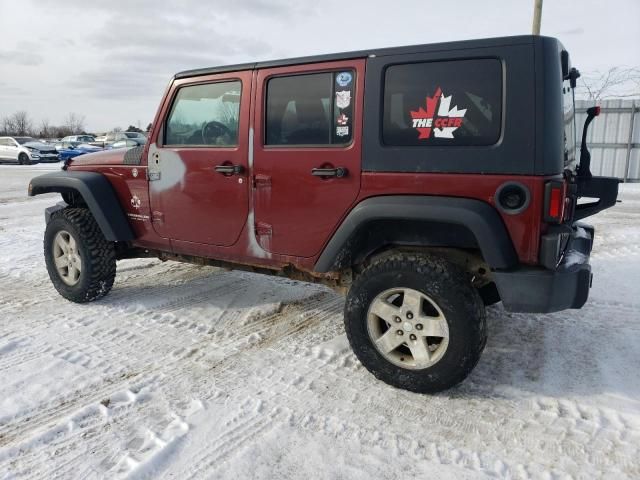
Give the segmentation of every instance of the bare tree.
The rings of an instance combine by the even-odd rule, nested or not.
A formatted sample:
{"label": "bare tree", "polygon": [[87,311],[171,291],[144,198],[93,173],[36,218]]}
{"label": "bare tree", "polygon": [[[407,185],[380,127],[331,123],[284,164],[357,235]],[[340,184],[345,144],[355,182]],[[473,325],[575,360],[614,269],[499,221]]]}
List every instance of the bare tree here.
{"label": "bare tree", "polygon": [[640,97],[640,67],[613,67],[604,72],[597,71],[590,73],[585,73],[580,77],[577,90],[577,94],[589,100],[602,100],[612,98],[625,98]]}
{"label": "bare tree", "polygon": [[0,125],[0,131],[1,131],[3,135],[9,135],[13,134],[13,130],[14,130],[12,117],[8,116],[2,118]]}
{"label": "bare tree", "polygon": [[85,116],[77,114],[72,112],[73,113],[69,113],[65,119],[64,125],[70,132],[72,134],[83,133],[84,129]]}
{"label": "bare tree", "polygon": [[54,126],[52,127],[51,128],[51,136],[54,138],[62,138],[66,136],[71,135],[73,132],[66,126]]}
{"label": "bare tree", "polygon": [[122,128],[118,127],[114,127],[112,130],[112,132],[122,132]]}
{"label": "bare tree", "polygon": [[13,134],[23,136],[31,134],[33,124],[26,111],[18,111],[12,115],[11,120],[13,124]]}
{"label": "bare tree", "polygon": [[49,138],[51,137],[52,129],[48,119],[43,119],[41,122],[40,131],[39,136],[45,138]]}

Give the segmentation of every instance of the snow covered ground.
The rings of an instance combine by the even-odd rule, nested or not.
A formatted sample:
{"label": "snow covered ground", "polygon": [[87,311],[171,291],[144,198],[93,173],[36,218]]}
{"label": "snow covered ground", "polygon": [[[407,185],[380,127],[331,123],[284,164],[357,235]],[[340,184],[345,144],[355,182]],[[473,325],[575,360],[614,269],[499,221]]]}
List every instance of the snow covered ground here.
{"label": "snow covered ground", "polygon": [[598,235],[592,259],[595,275],[590,301],[582,310],[548,315],[507,314],[501,307],[489,308],[489,341],[482,359],[468,380],[455,389],[435,396],[422,396],[390,388],[367,373],[349,350],[342,328],[342,299],[325,288],[292,281],[155,260],[121,261],[113,293],[98,303],[77,306],[62,299],[51,286],[42,259],[43,208],[57,201],[56,196],[26,198],[28,178],[53,166],[0,166],[0,478],[211,478],[529,478],[640,478],[640,185],[622,185],[622,204],[592,219]]}

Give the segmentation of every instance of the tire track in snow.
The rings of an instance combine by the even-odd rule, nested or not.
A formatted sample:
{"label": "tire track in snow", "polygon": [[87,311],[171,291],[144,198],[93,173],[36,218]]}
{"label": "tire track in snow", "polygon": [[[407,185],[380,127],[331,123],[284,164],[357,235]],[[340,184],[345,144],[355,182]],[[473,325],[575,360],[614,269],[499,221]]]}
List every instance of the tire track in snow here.
{"label": "tire track in snow", "polygon": [[225,430],[212,441],[199,448],[199,454],[191,459],[189,468],[181,472],[180,477],[186,480],[202,477],[203,473],[213,471],[219,463],[224,461],[245,445],[258,439],[261,433],[268,429],[278,417],[279,409],[268,412],[264,412],[262,401],[256,401],[246,400],[232,420],[225,424]]}
{"label": "tire track in snow", "polygon": [[[92,402],[110,393],[113,389],[117,389],[121,385],[117,384],[101,389],[96,389],[94,385],[87,386],[86,391],[91,395],[83,395],[81,391],[74,392],[75,401],[68,403],[63,402],[62,406],[55,406],[45,409],[39,407],[23,412],[23,416],[29,416],[18,424],[11,425],[7,428],[0,430],[0,434],[4,443],[10,441],[12,436],[21,433],[36,430],[51,419],[65,415],[79,404],[87,401]],[[135,337],[140,337],[140,331],[133,334],[119,328],[113,328],[105,332],[99,329],[93,332],[92,336],[105,340],[111,345],[117,344],[126,345],[122,350],[129,349],[136,346],[131,344]],[[61,347],[54,354],[64,357],[70,355],[81,357],[89,356],[75,349]],[[259,324],[266,319],[266,324],[260,326],[266,331],[274,326],[273,320],[277,318],[279,314],[267,316],[263,319],[257,318],[255,322]],[[135,375],[146,375],[157,370],[167,369],[167,362],[153,369],[148,369],[142,373]],[[217,345],[218,348],[232,345],[236,346],[238,335],[233,336],[225,345]],[[183,302],[183,297],[179,301],[162,304],[165,307],[174,308]],[[148,316],[150,312],[144,312],[133,316]],[[182,359],[178,357],[171,364],[178,364]],[[255,331],[255,325],[251,323],[251,329]],[[241,330],[240,339],[245,332]],[[283,334],[287,335],[286,329]],[[132,322],[136,322],[135,317]],[[246,326],[248,332],[249,326]],[[131,380],[127,379],[125,383]]]}
{"label": "tire track in snow", "polygon": [[[425,416],[437,427],[438,438],[448,438],[460,444],[476,444],[480,453],[487,438],[498,452],[503,447],[511,448],[510,455],[520,457],[525,464],[531,464],[530,452],[536,452],[559,463],[563,457],[573,458],[580,463],[593,466],[595,472],[622,467],[627,475],[637,472],[636,458],[639,454],[637,444],[633,442],[639,430],[632,418],[617,416],[618,420],[608,425],[597,419],[588,421],[583,418],[578,422],[571,421],[566,424],[540,422],[537,404],[504,397],[501,409],[487,411],[483,408],[486,403],[482,397],[471,402],[484,414],[478,417],[468,415],[469,402],[473,397],[473,388],[458,398],[429,398],[425,409],[425,397],[398,392],[400,407],[390,409],[385,400],[379,400],[376,392],[385,387],[378,384],[372,385],[368,376],[361,368],[356,368],[357,376],[347,375],[353,368],[344,369],[342,365],[356,365],[354,360],[347,361],[353,354],[328,356],[320,361],[300,362],[299,357],[294,360],[298,365],[302,363],[309,367],[301,372],[294,369],[280,368],[279,373],[270,375],[266,380],[275,396],[284,395],[286,399],[278,404],[299,405],[301,410],[323,410],[324,405],[317,405],[318,394],[329,389],[339,398],[333,398],[331,413],[341,418],[353,416],[350,405],[366,404],[368,411],[385,411],[401,423]],[[278,353],[277,345],[269,351],[284,358],[273,359],[272,364],[286,365],[291,352]],[[232,382],[222,382],[218,379],[217,385],[233,394]],[[219,368],[218,375],[232,375],[233,369]],[[464,404],[464,410],[452,409],[452,403]],[[537,474],[545,474],[545,468],[536,468]],[[518,411],[521,418],[513,418],[513,411]],[[561,435],[563,431],[571,431],[573,436]],[[584,446],[585,440],[592,448],[587,450]],[[582,406],[578,410],[586,411],[590,407]],[[636,432],[632,435],[626,434],[630,429]],[[322,357],[321,352],[316,352],[318,359]],[[367,420],[364,416],[360,420],[366,424]],[[289,376],[288,371],[296,372]],[[563,472],[560,468],[555,473]]]}
{"label": "tire track in snow", "polygon": [[[634,333],[637,328],[635,306],[591,302],[580,316],[562,315],[501,317],[501,321],[512,325],[501,329],[475,373],[462,387],[446,395],[425,398],[390,389],[371,378],[347,349],[318,345],[335,337],[341,318],[340,300],[329,296],[313,306],[313,301],[281,307],[272,301],[283,295],[278,279],[270,279],[272,312],[252,316],[251,308],[232,292],[218,291],[208,303],[205,282],[216,283],[218,274],[228,281],[249,276],[173,264],[159,264],[139,274],[124,269],[107,304],[96,304],[77,315],[75,306],[63,305],[48,284],[42,268],[34,269],[30,258],[18,271],[0,278],[27,287],[32,299],[0,294],[0,316],[12,318],[5,344],[15,341],[0,358],[0,363],[29,348],[37,359],[35,346],[46,346],[46,354],[82,365],[105,378],[118,369],[114,361],[142,368],[133,379],[145,379],[157,372],[165,377],[154,384],[152,398],[114,416],[108,427],[131,442],[150,422],[151,409],[168,414],[185,396],[176,386],[187,386],[203,401],[225,394],[230,407],[249,395],[245,409],[250,411],[257,389],[263,390],[263,409],[248,419],[265,425],[254,439],[238,436],[237,449],[258,441],[266,432],[286,424],[311,436],[318,432],[340,442],[359,437],[369,449],[381,445],[401,456],[437,463],[432,443],[444,449],[443,463],[458,461],[496,476],[578,475],[587,471],[595,475],[638,476],[638,428],[635,417],[583,403],[582,399],[534,394],[543,384],[537,380],[540,368],[532,355],[546,355],[526,345],[544,336],[543,329],[528,328],[534,323],[564,325],[563,335],[571,335],[579,325],[601,335],[601,327]],[[109,433],[87,420],[75,431],[59,436],[57,444],[33,448],[40,461],[31,462],[33,476],[43,476],[42,466],[58,465],[52,453],[66,448],[64,470],[72,476],[80,458],[69,453],[84,448],[108,449],[118,461],[126,448],[109,443]],[[154,319],[156,306],[177,292],[189,294],[189,287],[201,291],[188,303]],[[61,319],[51,320],[54,315],[73,315],[62,320],[72,326],[61,334],[59,350],[40,342],[39,329],[56,329]],[[206,333],[193,326],[202,314],[217,318]],[[630,250],[613,245],[603,257],[635,254],[639,248],[632,245]],[[428,415],[433,430],[424,432],[410,425]],[[383,422],[382,434],[369,426],[371,415]],[[81,344],[84,337],[102,348],[102,355]],[[233,427],[212,430],[219,436],[231,438]],[[506,374],[510,369],[533,377],[531,381]],[[69,343],[64,334],[74,336],[85,329],[89,332]],[[109,316],[125,316],[123,325],[114,325]],[[124,423],[137,425],[130,439]],[[131,378],[113,388],[120,391],[130,385]],[[83,389],[81,407],[92,398]],[[28,422],[19,437],[32,435]],[[39,236],[42,222],[38,211],[36,230]],[[234,451],[225,452],[220,461],[232,458]],[[494,460],[505,465],[494,468],[489,464]],[[121,306],[126,303],[134,303],[132,310]],[[203,476],[211,476],[211,471],[199,470]],[[257,285],[250,280],[242,288]],[[134,351],[139,358],[126,359]],[[28,227],[22,235],[32,237]],[[424,448],[434,457],[423,456]],[[536,458],[547,465],[535,465]],[[142,466],[153,460],[144,458]],[[250,342],[250,334],[259,334]]]}

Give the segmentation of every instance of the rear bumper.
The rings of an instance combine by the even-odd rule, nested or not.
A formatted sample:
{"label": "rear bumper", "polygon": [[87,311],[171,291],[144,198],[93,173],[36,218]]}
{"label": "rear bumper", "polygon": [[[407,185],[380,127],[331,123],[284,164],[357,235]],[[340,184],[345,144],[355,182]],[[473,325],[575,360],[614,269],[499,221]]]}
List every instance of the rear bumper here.
{"label": "rear bumper", "polygon": [[[522,267],[507,271],[497,271],[493,272],[494,279],[505,309],[516,312],[547,313],[570,309],[579,309],[586,303],[591,285],[592,276],[589,258],[593,242],[594,230],[590,225],[575,223],[568,235],[565,231],[557,234],[561,239],[566,238],[565,247],[560,255],[560,263],[555,269],[528,267]],[[553,256],[543,250],[541,254],[541,260],[545,254],[547,259]],[[548,240],[549,246],[555,245],[555,241]]]}

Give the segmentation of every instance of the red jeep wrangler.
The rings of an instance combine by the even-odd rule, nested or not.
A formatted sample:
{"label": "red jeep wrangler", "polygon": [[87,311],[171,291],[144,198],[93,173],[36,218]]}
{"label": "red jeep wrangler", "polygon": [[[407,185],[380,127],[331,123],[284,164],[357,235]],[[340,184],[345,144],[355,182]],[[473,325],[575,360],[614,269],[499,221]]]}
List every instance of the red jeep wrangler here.
{"label": "red jeep wrangler", "polygon": [[[619,180],[591,176],[584,134],[580,162],[576,161],[573,89],[578,75],[562,45],[554,38],[521,36],[356,52],[186,71],[174,76],[164,96],[145,147],[84,155],[67,162],[62,171],[33,178],[29,186],[29,195],[60,191],[64,202],[46,210],[45,258],[51,281],[62,296],[75,302],[94,301],[112,289],[118,259],[147,256],[247,270],[326,284],[348,292],[344,314],[347,337],[362,364],[382,381],[416,392],[436,392],[463,381],[476,364],[487,340],[484,306],[501,300],[508,311],[549,312],[584,306],[592,280],[589,259],[594,229],[577,221],[615,204]],[[594,107],[586,124],[598,113]]]}

